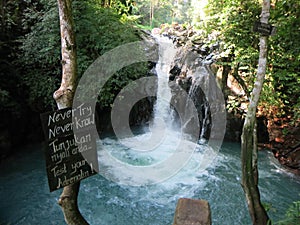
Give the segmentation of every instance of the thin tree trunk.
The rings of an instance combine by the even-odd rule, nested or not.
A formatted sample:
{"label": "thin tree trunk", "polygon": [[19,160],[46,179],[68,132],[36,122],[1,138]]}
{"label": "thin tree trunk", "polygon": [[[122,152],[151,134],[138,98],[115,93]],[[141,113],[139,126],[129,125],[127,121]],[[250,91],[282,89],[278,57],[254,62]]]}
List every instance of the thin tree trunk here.
{"label": "thin tree trunk", "polygon": [[[267,36],[260,36],[260,50],[257,74],[257,78],[253,88],[251,96],[247,114],[245,119],[241,141],[242,141],[241,147],[242,175],[242,186],[244,190],[247,201],[249,211],[252,221],[254,225],[265,225],[269,222],[269,218],[265,210],[260,201],[260,195],[258,187],[258,180],[257,157],[257,145],[256,122],[256,111],[266,72],[267,56]],[[270,0],[264,0],[263,2],[261,18],[261,22],[268,23],[269,14],[270,10]]]}
{"label": "thin tree trunk", "polygon": [[[62,63],[62,79],[60,88],[54,92],[53,96],[56,101],[58,108],[61,109],[71,107],[76,86],[77,72],[76,51],[74,29],[74,25],[72,15],[72,11],[71,0],[58,0],[58,4],[60,21],[61,45]],[[78,195],[80,186],[80,182],[64,187],[63,191],[58,202],[62,209],[64,214],[65,220],[68,225],[88,225],[88,224],[81,214],[78,207],[77,200]]]}
{"label": "thin tree trunk", "polygon": [[152,0],[150,0],[150,18],[149,16],[150,27],[152,27],[153,13],[154,4],[153,4]]}
{"label": "thin tree trunk", "polygon": [[236,79],[238,83],[242,88],[246,95],[249,100],[250,98],[250,92],[249,92],[245,83],[243,79],[239,76],[238,71],[240,63],[236,63],[238,64],[234,67],[233,72],[232,74],[235,79]]}
{"label": "thin tree trunk", "polygon": [[226,103],[228,99],[228,88],[227,84],[228,76],[231,70],[231,66],[229,64],[231,61],[231,59],[228,55],[228,57],[224,59],[224,63],[222,72],[221,85],[222,91],[225,96],[224,95],[225,101]]}

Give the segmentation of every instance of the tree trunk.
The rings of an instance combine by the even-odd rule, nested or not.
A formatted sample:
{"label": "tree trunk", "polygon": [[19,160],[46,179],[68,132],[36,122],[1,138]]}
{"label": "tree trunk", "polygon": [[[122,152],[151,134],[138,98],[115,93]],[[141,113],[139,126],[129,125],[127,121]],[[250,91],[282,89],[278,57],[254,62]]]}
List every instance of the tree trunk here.
{"label": "tree trunk", "polygon": [[221,88],[224,95],[225,101],[226,103],[228,99],[228,95],[229,93],[227,84],[228,76],[231,70],[231,67],[229,63],[231,62],[231,57],[227,56],[229,57],[227,57],[223,59],[224,65],[222,66],[223,68],[222,73],[221,84]]}
{"label": "tree trunk", "polygon": [[[58,4],[60,21],[61,45],[62,63],[62,79],[60,88],[54,92],[53,96],[56,101],[58,108],[61,109],[71,107],[76,86],[77,72],[76,51],[74,29],[74,25],[72,15],[72,11],[71,0],[58,0]],[[62,209],[64,214],[65,220],[68,225],[88,225],[88,224],[81,214],[78,208],[77,201],[80,186],[80,182],[79,182],[69,186],[64,187],[63,191],[58,202]]]}
{"label": "tree trunk", "polygon": [[153,23],[152,25],[153,21],[154,8],[154,4],[152,0],[150,2],[150,15],[149,19],[150,27],[152,27]]}
{"label": "tree trunk", "polygon": [[239,76],[238,71],[240,63],[236,63],[238,64],[234,67],[233,72],[232,74],[234,78],[235,78],[238,83],[242,88],[246,95],[249,100],[250,98],[250,93],[248,89],[247,88],[246,84],[243,79]]}
{"label": "tree trunk", "polygon": [[[247,201],[249,211],[252,221],[254,225],[266,225],[269,220],[268,216],[265,210],[260,201],[260,195],[258,187],[258,180],[257,157],[257,146],[256,123],[256,111],[259,99],[263,84],[266,71],[267,55],[267,36],[260,36],[260,51],[258,64],[257,77],[251,96],[247,114],[245,120],[241,140],[242,144],[241,149],[242,173],[242,186],[244,190]],[[261,18],[261,22],[268,23],[269,14],[270,8],[270,0],[264,0],[263,2]]]}

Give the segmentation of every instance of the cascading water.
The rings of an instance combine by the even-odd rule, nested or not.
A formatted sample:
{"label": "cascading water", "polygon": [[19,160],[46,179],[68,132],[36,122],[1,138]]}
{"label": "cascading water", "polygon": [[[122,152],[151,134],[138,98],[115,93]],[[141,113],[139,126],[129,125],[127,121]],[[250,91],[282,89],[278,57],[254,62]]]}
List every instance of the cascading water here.
{"label": "cascading water", "polygon": [[169,76],[170,66],[174,59],[177,50],[175,48],[170,39],[166,37],[157,37],[159,44],[159,60],[156,65],[156,71],[158,79],[157,88],[157,100],[154,109],[154,117],[153,122],[154,126],[159,126],[159,124],[166,124],[169,128],[172,121],[171,112],[170,102],[172,97],[171,90],[169,86]]}

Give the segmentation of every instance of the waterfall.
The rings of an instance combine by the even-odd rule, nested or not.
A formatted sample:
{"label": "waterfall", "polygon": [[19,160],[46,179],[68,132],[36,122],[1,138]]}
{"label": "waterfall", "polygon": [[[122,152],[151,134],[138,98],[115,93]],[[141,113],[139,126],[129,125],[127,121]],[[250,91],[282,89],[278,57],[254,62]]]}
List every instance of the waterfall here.
{"label": "waterfall", "polygon": [[169,86],[169,76],[170,66],[174,59],[177,50],[175,48],[172,42],[169,38],[165,37],[156,37],[159,44],[159,61],[157,62],[155,70],[156,70],[158,80],[157,87],[157,99],[154,108],[153,128],[164,126],[167,128],[171,128],[172,121],[170,104],[172,95],[171,93],[171,89]]}
{"label": "waterfall", "polygon": [[[137,132],[133,135],[121,136],[116,135],[118,139],[105,139],[99,146],[98,157],[100,174],[113,181],[123,184],[135,186],[140,186],[163,182],[175,176],[186,176],[181,174],[202,171],[209,166],[217,155],[219,148],[212,148],[208,140],[208,144],[204,143],[199,143],[200,129],[199,122],[204,119],[201,136],[206,132],[205,124],[209,122],[208,116],[210,112],[208,104],[202,104],[206,98],[205,94],[201,92],[201,83],[210,84],[206,82],[208,74],[204,71],[200,71],[201,78],[199,83],[193,83],[189,92],[178,83],[178,74],[174,78],[170,77],[171,66],[177,61],[179,51],[174,46],[171,40],[166,37],[157,37],[159,58],[155,68],[157,76],[147,77],[140,83],[139,88],[151,88],[157,99],[154,108],[153,119],[147,128],[142,132]],[[173,126],[174,121],[181,125],[179,127]],[[153,87],[148,85],[147,80],[152,82]],[[195,78],[199,71],[195,70]],[[219,147],[217,141],[214,146]],[[125,96],[119,99],[127,99]],[[130,98],[137,97],[131,95]],[[174,112],[177,117],[173,117]],[[119,113],[115,114],[120,117]],[[206,86],[210,89],[210,85]]]}
{"label": "waterfall", "polygon": [[[171,39],[167,37],[157,37],[157,41],[159,44],[159,59],[156,65],[156,72],[158,80],[157,83],[157,100],[154,109],[154,115],[152,123],[152,132],[156,132],[160,135],[162,130],[166,130],[169,132],[183,132],[186,136],[185,138],[199,139],[200,127],[198,124],[208,120],[208,114],[209,108],[203,108],[203,102],[205,102],[205,97],[204,93],[199,93],[199,84],[195,81],[189,89],[189,91],[183,88],[173,79],[170,80],[170,76],[172,68],[170,66],[174,64],[179,49],[175,47]],[[207,129],[202,125],[201,136],[205,136]],[[197,104],[201,104],[202,111],[197,112],[198,106]],[[180,69],[177,72],[177,76],[179,75]],[[180,123],[180,127],[176,126]],[[205,124],[210,125],[205,122]]]}

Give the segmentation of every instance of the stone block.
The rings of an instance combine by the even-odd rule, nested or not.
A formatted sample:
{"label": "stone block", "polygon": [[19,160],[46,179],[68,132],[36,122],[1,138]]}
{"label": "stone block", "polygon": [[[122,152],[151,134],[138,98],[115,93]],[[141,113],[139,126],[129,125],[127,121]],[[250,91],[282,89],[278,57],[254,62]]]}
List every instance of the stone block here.
{"label": "stone block", "polygon": [[182,198],[178,200],[178,201],[175,213],[173,225],[211,225],[211,216],[210,207],[208,202],[204,200],[200,200],[184,198]]}

